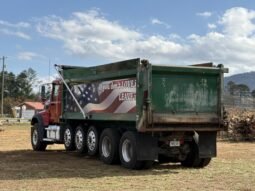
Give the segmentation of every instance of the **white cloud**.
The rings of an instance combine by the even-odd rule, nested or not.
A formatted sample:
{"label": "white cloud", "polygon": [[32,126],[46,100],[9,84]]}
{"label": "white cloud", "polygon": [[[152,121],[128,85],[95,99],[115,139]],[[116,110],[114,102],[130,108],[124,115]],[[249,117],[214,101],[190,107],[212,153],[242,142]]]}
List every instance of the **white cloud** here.
{"label": "white cloud", "polygon": [[159,20],[155,18],[153,18],[152,20],[151,18],[151,23],[154,24],[162,24],[162,21]]}
{"label": "white cloud", "polygon": [[[255,46],[254,11],[243,8],[234,8],[226,10],[217,23],[222,26],[215,32],[209,32],[203,35],[191,34],[187,37],[182,37],[177,34],[173,34],[168,36],[156,35],[146,35],[133,29],[126,27],[115,21],[111,21],[101,15],[99,11],[92,10],[92,11],[74,13],[70,18],[66,19],[54,16],[44,18],[38,23],[37,28],[38,32],[46,37],[62,41],[65,49],[71,54],[86,57],[90,57],[103,58],[109,60],[126,59],[136,57],[146,58],[155,63],[163,64],[162,63],[188,65],[196,63],[213,61],[217,64],[222,63],[230,68],[231,74],[255,70]],[[215,28],[217,24],[208,24],[208,27]],[[160,20],[154,20],[153,23],[160,23]],[[210,14],[202,14],[205,15],[212,15]]]}
{"label": "white cloud", "polygon": [[54,80],[59,79],[59,75],[56,73],[53,74],[48,76],[39,76],[37,79],[38,85],[37,83],[36,87],[40,86],[44,84],[50,83]]}
{"label": "white cloud", "polygon": [[30,36],[22,32],[18,31],[12,31],[8,29],[2,28],[4,29],[0,29],[0,33],[5,34],[3,35],[15,36],[26,40],[30,40],[32,38]]}
{"label": "white cloud", "polygon": [[18,59],[22,60],[29,61],[36,57],[42,57],[42,56],[34,52],[21,52],[19,53],[18,54]]}
{"label": "white cloud", "polygon": [[208,23],[207,27],[210,29],[216,29],[217,27],[218,26],[212,23]]}
{"label": "white cloud", "polygon": [[30,24],[26,22],[22,22],[16,23],[14,24],[6,21],[0,20],[0,24],[1,28],[0,29],[0,33],[5,35],[14,36],[24,39],[29,40],[32,38],[27,34],[21,31],[21,30],[28,29],[30,26]]}
{"label": "white cloud", "polygon": [[45,85],[47,91],[51,91],[52,85],[50,83],[54,80],[59,79],[59,78],[58,74],[54,73],[54,74],[47,76],[38,76],[36,80],[36,83],[34,83],[32,88],[34,93],[39,93],[40,91],[41,86],[44,85]]}
{"label": "white cloud", "polygon": [[255,27],[254,18],[255,20],[255,11],[253,10],[249,10],[245,8],[239,7],[234,7],[236,8],[232,8],[226,11],[222,18],[220,19],[219,23],[223,25],[224,27],[224,32],[229,35],[239,37],[246,37],[250,35],[254,35]]}
{"label": "white cloud", "polygon": [[166,27],[167,29],[171,28],[171,26],[165,22],[162,21],[156,18],[152,18],[154,19],[151,19],[151,24],[156,25],[162,25]]}
{"label": "white cloud", "polygon": [[[54,16],[49,17],[45,17],[41,23],[37,26],[37,30],[42,34],[49,37],[62,40],[62,39],[67,37],[74,38],[73,40],[80,40],[88,39],[95,40],[99,39],[111,41],[118,40],[136,39],[140,37],[141,34],[133,30],[131,30],[118,24],[117,22],[111,22],[107,20],[103,17],[95,10],[91,10],[85,13],[81,12],[75,12],[69,20],[63,20],[62,18]],[[60,32],[63,35],[59,35]]]}
{"label": "white cloud", "polygon": [[212,16],[212,13],[207,11],[203,12],[201,12],[196,14],[197,16],[201,16],[202,17],[207,18]]}
{"label": "white cloud", "polygon": [[[130,58],[130,56],[147,55],[146,51],[151,51],[154,55],[156,51],[164,49],[163,53],[172,49],[176,51],[175,47],[181,48],[181,46],[172,42],[168,41],[164,38],[160,36],[156,36],[146,37],[142,34],[121,25],[117,22],[110,21],[105,18],[96,10],[91,11],[74,13],[71,18],[65,20],[62,18],[54,16],[44,18],[37,26],[38,32],[47,37],[63,41],[64,42],[64,46],[70,53],[81,56],[99,56],[111,59],[116,59]],[[162,44],[158,43],[162,41]]]}
{"label": "white cloud", "polygon": [[14,24],[7,21],[0,20],[0,25],[7,26],[7,27],[20,28],[29,28],[30,26],[30,24],[26,22],[22,22],[16,23]]}
{"label": "white cloud", "polygon": [[173,33],[168,36],[172,39],[181,39],[181,36],[175,33]]}

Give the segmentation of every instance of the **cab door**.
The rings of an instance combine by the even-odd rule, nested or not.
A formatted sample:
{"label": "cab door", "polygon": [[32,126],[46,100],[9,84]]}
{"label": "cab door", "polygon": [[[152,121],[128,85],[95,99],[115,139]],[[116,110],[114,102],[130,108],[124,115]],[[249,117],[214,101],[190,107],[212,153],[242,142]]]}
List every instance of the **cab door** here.
{"label": "cab door", "polygon": [[62,87],[61,84],[57,83],[53,83],[53,87],[52,91],[51,100],[49,108],[50,118],[50,123],[53,124],[58,124],[59,122],[59,118],[61,114],[61,96],[62,98],[61,91]]}

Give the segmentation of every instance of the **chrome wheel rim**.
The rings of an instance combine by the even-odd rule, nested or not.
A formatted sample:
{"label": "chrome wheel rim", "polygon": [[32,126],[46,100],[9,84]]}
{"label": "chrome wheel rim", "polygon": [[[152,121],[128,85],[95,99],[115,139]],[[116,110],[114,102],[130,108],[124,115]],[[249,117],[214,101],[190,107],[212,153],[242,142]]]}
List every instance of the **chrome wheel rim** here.
{"label": "chrome wheel rim", "polygon": [[105,158],[108,158],[110,155],[112,147],[111,142],[109,138],[110,137],[105,136],[102,141],[102,153]]}
{"label": "chrome wheel rim", "polygon": [[130,163],[133,153],[133,149],[131,143],[132,142],[128,139],[125,139],[122,145],[122,156],[124,161],[128,163],[129,161]]}
{"label": "chrome wheel rim", "polygon": [[71,142],[71,133],[70,129],[66,129],[64,134],[64,138],[65,144],[67,147],[70,146]]}
{"label": "chrome wheel rim", "polygon": [[38,134],[37,130],[34,130],[33,133],[32,137],[33,145],[37,145],[38,139]]}
{"label": "chrome wheel rim", "polygon": [[87,139],[87,143],[89,150],[94,151],[96,147],[96,143],[97,139],[96,141],[96,135],[94,131],[89,131],[88,134]]}
{"label": "chrome wheel rim", "polygon": [[83,145],[83,134],[81,130],[77,130],[75,137],[75,141],[76,147],[79,151],[82,147]]}

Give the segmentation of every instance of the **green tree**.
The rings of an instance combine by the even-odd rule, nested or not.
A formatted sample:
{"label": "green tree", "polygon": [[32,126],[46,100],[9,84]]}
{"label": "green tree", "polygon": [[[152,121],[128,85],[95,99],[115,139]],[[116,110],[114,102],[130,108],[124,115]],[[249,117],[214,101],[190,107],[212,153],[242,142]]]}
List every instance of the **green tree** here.
{"label": "green tree", "polygon": [[236,85],[233,81],[229,81],[227,84],[227,88],[229,93],[231,94],[229,95],[234,95]]}
{"label": "green tree", "polygon": [[[4,113],[9,115],[12,116],[12,107],[19,105],[21,103],[26,100],[37,100],[37,95],[33,90],[33,89],[37,83],[37,75],[35,71],[33,69],[29,68],[29,69],[25,70],[20,73],[16,75],[15,74],[11,72],[5,71],[4,76],[5,81],[4,86]],[[1,85],[2,80],[0,80],[0,87],[2,87],[2,83]],[[2,79],[2,75],[0,72],[0,79]],[[0,95],[1,93],[3,91],[0,91]]]}
{"label": "green tree", "polygon": [[10,72],[11,73],[5,72],[5,88],[4,86],[5,92],[4,90],[5,94],[4,96],[7,97],[15,98],[16,96],[15,92],[16,93],[15,89],[16,91],[16,77],[14,73]]}
{"label": "green tree", "polygon": [[28,70],[25,70],[21,72],[21,73],[17,75],[16,80],[16,92],[17,97],[21,98],[22,100],[31,99],[35,99],[36,97],[35,93],[33,91],[33,85],[37,82],[36,73],[33,69],[29,68]]}
{"label": "green tree", "polygon": [[232,81],[229,81],[227,85],[227,88],[231,96],[232,95],[241,95],[241,96],[249,94],[250,90],[250,89],[247,85],[243,84],[236,84]]}
{"label": "green tree", "polygon": [[247,85],[243,84],[238,84],[236,88],[240,95],[245,95],[249,94],[250,90],[250,89]]}

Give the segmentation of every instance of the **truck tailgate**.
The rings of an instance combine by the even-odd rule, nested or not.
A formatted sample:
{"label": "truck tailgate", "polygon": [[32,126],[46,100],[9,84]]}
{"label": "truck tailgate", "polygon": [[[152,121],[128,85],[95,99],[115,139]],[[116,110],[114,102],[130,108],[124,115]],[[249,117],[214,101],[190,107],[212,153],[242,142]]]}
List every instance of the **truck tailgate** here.
{"label": "truck tailgate", "polygon": [[196,68],[192,67],[174,67],[152,66],[152,80],[151,78],[152,87],[151,95],[152,117],[153,123],[166,124],[192,124],[219,123],[220,115],[220,91],[221,85],[219,68],[210,68],[200,67]]}

